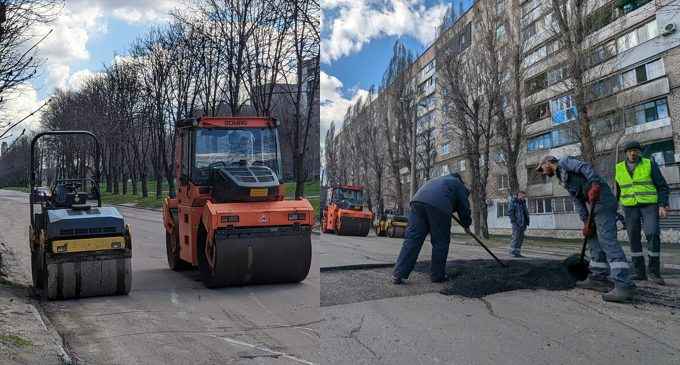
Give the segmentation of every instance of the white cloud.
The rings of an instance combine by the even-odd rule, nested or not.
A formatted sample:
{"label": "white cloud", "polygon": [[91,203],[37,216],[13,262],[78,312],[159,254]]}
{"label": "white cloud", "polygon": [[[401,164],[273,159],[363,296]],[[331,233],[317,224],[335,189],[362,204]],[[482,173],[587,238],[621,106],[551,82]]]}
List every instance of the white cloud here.
{"label": "white cloud", "polygon": [[349,98],[344,97],[341,92],[343,85],[340,80],[333,76],[320,71],[320,97],[321,131],[320,136],[322,145],[324,144],[326,132],[330,126],[331,122],[335,122],[337,131],[342,125],[343,119],[348,107],[356,103],[359,99],[368,96],[368,90],[360,89],[355,90],[353,95]]}
{"label": "white cloud", "polygon": [[101,75],[104,73],[98,72],[94,72],[88,69],[83,69],[75,72],[68,78],[67,87],[73,90],[79,90],[84,84],[88,80],[93,77],[97,75]]}
{"label": "white cloud", "polygon": [[322,61],[328,63],[361,50],[365,44],[376,38],[384,36],[399,36],[408,35],[414,37],[424,44],[428,44],[435,39],[438,25],[449,6],[442,3],[429,7],[425,6],[423,0],[323,0],[322,5],[325,11],[332,10],[338,14],[334,19],[324,18],[325,23],[330,29],[330,33],[322,42]]}
{"label": "white cloud", "polygon": [[111,14],[115,18],[122,20],[128,23],[156,23],[168,20],[170,12],[178,8],[187,8],[186,1],[174,0],[70,0],[68,5],[74,8],[87,7],[95,7],[99,8],[107,14]]}
{"label": "white cloud", "polygon": [[[28,82],[17,86],[3,95],[5,102],[0,110],[0,121],[3,125],[8,123],[13,124],[24,118],[37,109],[44,103],[44,100],[39,100],[37,91]],[[20,134],[22,129],[37,130],[40,125],[40,112],[27,119],[22,123],[14,128],[10,133],[16,136]],[[0,133],[5,131],[0,129]]]}

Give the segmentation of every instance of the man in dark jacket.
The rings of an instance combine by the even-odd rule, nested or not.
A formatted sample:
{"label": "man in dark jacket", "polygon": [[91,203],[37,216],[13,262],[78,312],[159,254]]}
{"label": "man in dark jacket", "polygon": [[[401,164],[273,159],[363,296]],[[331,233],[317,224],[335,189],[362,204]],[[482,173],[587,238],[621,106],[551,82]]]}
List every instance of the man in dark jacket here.
{"label": "man in dark jacket", "polygon": [[[628,302],[634,297],[635,287],[631,279],[629,265],[624,252],[617,240],[617,228],[616,224],[617,208],[616,198],[609,187],[595,171],[589,163],[570,157],[558,159],[549,155],[544,157],[538,166],[537,171],[548,177],[556,176],[561,184],[570,194],[584,224],[582,232],[587,239],[591,249],[590,268],[590,275],[586,281],[577,283],[578,287],[606,292],[602,297],[604,301],[621,302]],[[589,214],[592,214],[592,225],[587,224]],[[609,291],[610,287],[609,277],[614,284],[614,288]],[[590,205],[590,212],[586,204]]]}
{"label": "man in dark jacket", "polygon": [[530,223],[530,219],[528,210],[525,199],[526,195],[525,191],[519,191],[514,199],[512,199],[508,207],[508,215],[510,219],[512,227],[512,234],[510,250],[510,254],[514,257],[523,257],[521,254],[521,249],[524,238],[525,231]]}
{"label": "man in dark jacket", "polygon": [[[627,231],[630,243],[632,260],[634,271],[633,280],[647,280],[663,286],[665,283],[661,276],[660,257],[660,236],[659,217],[666,218],[669,205],[669,188],[656,162],[652,159],[641,157],[642,146],[636,141],[630,141],[623,147],[627,158],[616,165],[616,183],[617,199],[624,209]],[[649,278],[646,272],[641,240],[641,231],[644,231],[647,242],[647,251],[649,258]]]}
{"label": "man in dark jacket", "polygon": [[410,210],[408,218],[408,227],[405,234],[405,239],[395,266],[393,277],[393,284],[401,284],[403,280],[408,278],[414,267],[426,236],[430,233],[432,249],[431,270],[431,281],[436,282],[443,282],[448,279],[445,268],[449,248],[452,217],[453,212],[457,214],[467,232],[472,222],[468,199],[469,192],[459,177],[451,174],[427,181],[417,192],[410,203]]}

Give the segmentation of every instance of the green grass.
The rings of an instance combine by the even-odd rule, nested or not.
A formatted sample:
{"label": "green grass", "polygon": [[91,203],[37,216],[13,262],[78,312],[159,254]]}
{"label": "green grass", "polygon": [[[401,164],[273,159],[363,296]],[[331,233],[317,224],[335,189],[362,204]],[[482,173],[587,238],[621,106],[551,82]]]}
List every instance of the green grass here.
{"label": "green grass", "polygon": [[17,191],[28,193],[28,187],[3,187],[0,189],[3,189]]}
{"label": "green grass", "polygon": [[[102,183],[100,187],[101,195],[103,204],[133,204],[136,206],[146,208],[161,208],[163,200],[168,194],[168,189],[167,184],[163,184],[162,191],[162,195],[160,199],[155,198],[156,181],[148,181],[148,198],[142,197],[141,184],[138,182],[138,190],[136,195],[132,195],[132,183],[128,183],[128,188],[126,196],[122,194],[122,185],[118,195],[106,192],[106,185]],[[306,182],[304,188],[304,195],[310,202],[315,210],[315,216],[318,216],[320,203],[320,182],[318,180]],[[293,199],[295,192],[295,182],[284,183],[287,199]],[[24,187],[6,187],[2,189],[28,192],[28,188]]]}
{"label": "green grass", "polygon": [[0,342],[18,347],[26,347],[34,345],[31,341],[15,335],[0,335]]}
{"label": "green grass", "polygon": [[[304,196],[308,199],[310,203],[313,207],[315,212],[315,217],[319,217],[320,201],[320,182],[318,180],[305,182],[304,189]],[[284,184],[287,199],[291,199],[294,198],[295,192],[295,188],[296,184],[294,182],[290,182]]]}

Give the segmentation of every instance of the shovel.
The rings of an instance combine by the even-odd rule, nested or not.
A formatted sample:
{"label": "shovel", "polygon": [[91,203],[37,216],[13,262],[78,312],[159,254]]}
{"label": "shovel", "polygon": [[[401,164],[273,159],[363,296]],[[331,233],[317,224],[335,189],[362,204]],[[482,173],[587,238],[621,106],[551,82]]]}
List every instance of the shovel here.
{"label": "shovel", "polygon": [[[584,237],[581,251],[580,255],[576,254],[570,256],[562,263],[566,266],[567,270],[572,277],[578,281],[582,281],[585,280],[590,272],[589,267],[589,262],[585,258],[585,251],[587,246],[587,242],[589,237]],[[594,214],[592,207],[588,211],[587,225],[591,227]]]}
{"label": "shovel", "polygon": [[[468,230],[466,230],[467,233],[475,239],[477,243],[483,247],[496,261],[500,266],[506,268],[507,266],[494,254],[490,251],[484,243],[471,232]],[[452,215],[452,217],[461,227],[465,228],[459,219]]]}

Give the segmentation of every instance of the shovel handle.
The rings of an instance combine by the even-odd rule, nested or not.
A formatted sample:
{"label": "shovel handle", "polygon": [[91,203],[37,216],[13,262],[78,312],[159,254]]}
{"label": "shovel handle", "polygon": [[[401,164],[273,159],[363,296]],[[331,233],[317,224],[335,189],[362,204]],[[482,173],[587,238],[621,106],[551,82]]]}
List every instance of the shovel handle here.
{"label": "shovel handle", "polygon": [[[580,262],[584,262],[585,253],[587,245],[587,242],[589,237],[587,236],[585,237],[584,238],[580,256]],[[593,211],[593,207],[592,206],[588,209],[587,207],[588,213],[588,215],[586,224],[587,224],[589,228],[592,224],[593,217],[594,213]]]}
{"label": "shovel handle", "polygon": [[[507,267],[494,253],[490,251],[486,245],[474,234],[468,230],[466,228],[466,232],[475,239],[475,241],[487,251],[495,260],[499,265],[503,267]],[[465,228],[460,220],[453,215],[452,216],[452,217],[459,225],[465,229]]]}

